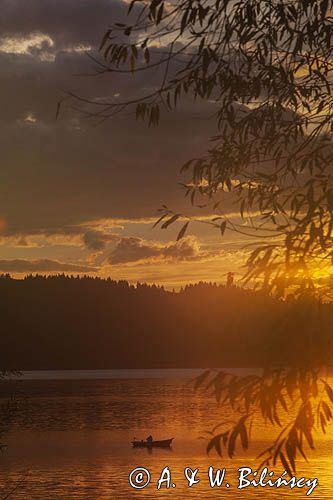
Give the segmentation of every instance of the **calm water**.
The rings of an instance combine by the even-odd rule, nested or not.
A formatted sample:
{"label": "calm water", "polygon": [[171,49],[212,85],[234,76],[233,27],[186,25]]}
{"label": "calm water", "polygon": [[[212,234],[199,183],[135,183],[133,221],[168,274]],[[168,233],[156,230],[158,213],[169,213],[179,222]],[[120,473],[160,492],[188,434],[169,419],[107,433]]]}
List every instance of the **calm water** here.
{"label": "calm water", "polygon": [[[236,472],[238,467],[251,466],[255,469],[255,457],[272,435],[272,429],[261,426],[254,438],[254,445],[247,455],[238,454],[235,460],[220,459],[214,455],[207,457],[205,450],[206,441],[200,438],[217,423],[230,418],[225,409],[218,408],[213,398],[202,392],[195,392],[191,383],[192,371],[173,371],[141,372],[48,373],[25,374],[24,380],[13,382],[19,403],[18,408],[8,425],[3,440],[9,447],[0,457],[0,499],[5,498],[7,492],[19,484],[10,499],[90,499],[169,499],[178,500],[188,497],[203,500],[227,498],[285,498],[291,495],[298,498],[306,498],[306,489],[297,490],[249,488],[241,491],[237,490]],[[332,441],[331,436],[320,442],[308,465],[300,464],[298,476],[317,477],[320,484],[309,497],[331,500],[333,492]],[[130,442],[134,436],[141,439],[151,434],[156,438],[175,438],[172,450],[154,450],[150,453],[144,449],[131,449]],[[209,465],[226,469],[231,488],[210,489],[207,479],[207,470]],[[147,467],[151,473],[151,484],[143,490],[135,490],[128,484],[128,474],[136,467]],[[175,488],[157,490],[155,485],[164,466],[170,467]],[[198,475],[202,482],[188,489],[183,471],[186,466],[200,469]],[[283,471],[276,469],[276,476]]]}

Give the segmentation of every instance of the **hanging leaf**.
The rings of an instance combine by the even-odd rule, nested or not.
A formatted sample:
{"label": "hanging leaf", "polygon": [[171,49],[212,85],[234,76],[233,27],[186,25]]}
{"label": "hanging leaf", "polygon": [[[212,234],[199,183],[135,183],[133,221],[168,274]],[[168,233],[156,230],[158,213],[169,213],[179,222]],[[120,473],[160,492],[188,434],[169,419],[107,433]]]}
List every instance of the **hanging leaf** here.
{"label": "hanging leaf", "polygon": [[220,226],[221,237],[222,236],[223,236],[225,232],[227,226],[227,222],[225,221],[223,221]]}
{"label": "hanging leaf", "polygon": [[182,238],[183,238],[186,232],[189,225],[189,221],[184,224],[179,232],[177,237],[177,241],[178,241]]}

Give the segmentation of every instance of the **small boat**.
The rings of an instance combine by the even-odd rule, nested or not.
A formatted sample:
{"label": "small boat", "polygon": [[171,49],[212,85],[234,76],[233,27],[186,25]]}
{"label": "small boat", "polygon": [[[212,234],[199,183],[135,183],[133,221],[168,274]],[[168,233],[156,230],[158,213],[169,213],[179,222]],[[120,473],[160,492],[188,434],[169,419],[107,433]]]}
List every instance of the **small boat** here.
{"label": "small boat", "polygon": [[169,448],[171,445],[174,438],[171,438],[171,439],[155,441],[145,441],[141,440],[141,441],[136,440],[132,441],[132,444],[134,448],[150,448],[154,447],[165,448]]}

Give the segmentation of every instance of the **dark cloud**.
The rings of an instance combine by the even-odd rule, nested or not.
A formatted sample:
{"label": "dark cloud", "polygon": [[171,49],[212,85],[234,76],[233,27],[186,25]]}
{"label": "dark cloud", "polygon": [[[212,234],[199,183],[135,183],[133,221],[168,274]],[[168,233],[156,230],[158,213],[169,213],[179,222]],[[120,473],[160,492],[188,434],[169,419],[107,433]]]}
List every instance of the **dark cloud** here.
{"label": "dark cloud", "polygon": [[[144,123],[136,122],[132,113],[126,113],[98,126],[83,117],[81,112],[71,108],[79,106],[78,102],[66,101],[57,121],[55,115],[58,100],[68,91],[87,97],[105,96],[113,98],[115,93],[120,92],[122,97],[130,95],[135,90],[143,93],[159,81],[160,74],[140,74],[137,79],[112,77],[108,74],[99,78],[74,75],[93,71],[93,64],[84,53],[66,50],[77,45],[96,44],[110,23],[124,16],[128,5],[118,0],[35,0],[31,2],[20,0],[0,0],[0,31],[2,36],[22,39],[38,32],[49,36],[55,44],[33,49],[24,54],[0,52],[0,137],[1,159],[0,192],[0,217],[5,220],[9,232],[18,233],[20,229],[45,231],[73,226],[88,220],[113,217],[132,218],[152,216],[163,203],[178,210],[186,210],[188,206],[178,185],[180,166],[188,159],[202,152],[208,138],[214,130],[212,123],[202,118],[202,110],[209,116],[213,109],[208,105],[199,104],[195,107],[188,106],[164,117],[161,127],[149,130]],[[103,240],[92,242],[92,234],[85,236],[86,245],[103,246]],[[53,53],[53,59],[43,58],[43,52]]]}
{"label": "dark cloud", "polygon": [[29,237],[36,238],[46,238],[52,240],[53,238],[64,237],[70,243],[74,238],[79,237],[83,244],[88,250],[99,251],[103,250],[107,244],[119,239],[119,235],[110,233],[109,228],[107,231],[98,229],[94,229],[86,225],[81,225],[79,226],[71,226],[35,229],[25,228],[8,228],[1,233],[2,240],[6,241],[6,238],[14,239],[16,237],[15,246],[29,246]]}
{"label": "dark cloud", "polygon": [[164,245],[154,242],[147,241],[139,238],[129,237],[121,238],[121,239],[109,257],[109,262],[114,265],[149,260],[162,260],[173,261],[192,260],[200,258],[204,256],[200,251],[197,240],[193,237],[189,236],[180,240],[180,241]]}
{"label": "dark cloud", "polygon": [[13,260],[0,260],[0,271],[3,272],[24,273],[47,272],[63,272],[86,273],[97,272],[98,268],[90,266],[73,264],[60,262],[55,260],[46,259],[36,260],[15,259]]}
{"label": "dark cloud", "polygon": [[31,236],[51,237],[54,236],[72,236],[81,235],[86,231],[85,227],[77,226],[52,227],[42,228],[38,228],[22,227],[18,226],[16,227],[10,226],[2,230],[1,235],[3,237],[9,237],[16,236],[24,238],[24,237]]}
{"label": "dark cloud", "polygon": [[105,233],[101,231],[93,230],[87,230],[83,235],[83,241],[85,245],[88,249],[96,251],[100,251],[104,249],[107,243],[114,240],[117,236],[110,234]]}
{"label": "dark cloud", "polygon": [[6,219],[8,227],[42,227],[71,225],[90,219],[105,217],[143,217],[153,215],[163,202],[174,207],[185,206],[181,189],[177,187],[180,165],[194,154],[201,142],[200,129],[205,123],[188,122],[188,126],[181,125],[181,117],[178,113],[156,130],[148,130],[130,118],[122,117],[102,128],[75,127],[65,123],[51,125],[14,123],[1,129],[0,144],[2,155],[2,181],[0,185],[0,215]]}
{"label": "dark cloud", "polygon": [[122,0],[82,0],[78,2],[74,0],[34,0],[30,2],[23,0],[0,0],[0,32],[3,37],[26,37],[31,33],[47,33],[55,42],[58,49],[65,48],[72,44],[88,43],[93,45],[98,44],[101,38],[101,33],[106,30],[115,19],[125,20],[128,5]]}

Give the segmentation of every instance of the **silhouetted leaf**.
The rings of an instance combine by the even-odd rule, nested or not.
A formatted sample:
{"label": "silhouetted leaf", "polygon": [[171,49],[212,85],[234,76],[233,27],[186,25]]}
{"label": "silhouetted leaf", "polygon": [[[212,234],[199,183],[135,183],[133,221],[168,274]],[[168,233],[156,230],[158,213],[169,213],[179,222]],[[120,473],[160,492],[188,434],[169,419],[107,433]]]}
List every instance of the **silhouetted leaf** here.
{"label": "silhouetted leaf", "polygon": [[189,222],[186,222],[182,227],[178,234],[177,239],[178,242],[181,238],[183,238],[185,234],[189,224]]}

